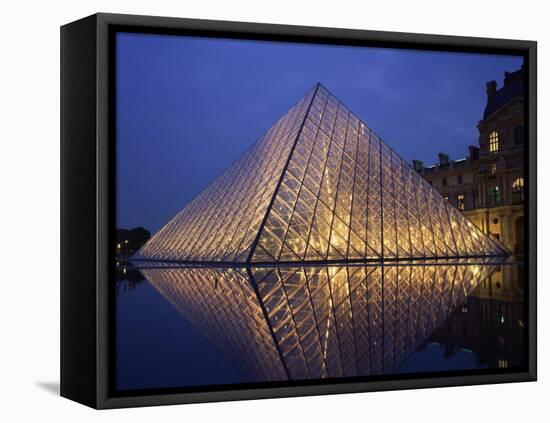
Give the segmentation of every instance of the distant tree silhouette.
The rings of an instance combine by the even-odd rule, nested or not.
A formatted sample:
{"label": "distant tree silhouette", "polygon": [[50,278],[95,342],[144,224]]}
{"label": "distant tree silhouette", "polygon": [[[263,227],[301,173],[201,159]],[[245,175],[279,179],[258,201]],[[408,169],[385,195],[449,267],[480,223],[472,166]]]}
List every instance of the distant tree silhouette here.
{"label": "distant tree silhouette", "polygon": [[116,229],[116,255],[122,257],[129,256],[133,254],[143,246],[151,237],[151,235],[149,231],[142,227],[138,227],[131,229]]}

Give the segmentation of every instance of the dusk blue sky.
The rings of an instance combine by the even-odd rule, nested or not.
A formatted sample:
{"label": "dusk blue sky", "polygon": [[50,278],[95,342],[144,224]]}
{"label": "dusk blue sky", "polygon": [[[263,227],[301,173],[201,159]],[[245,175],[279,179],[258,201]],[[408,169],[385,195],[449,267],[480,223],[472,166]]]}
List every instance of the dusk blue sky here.
{"label": "dusk blue sky", "polygon": [[522,63],[522,57],[493,55],[431,52],[407,50],[200,38],[196,37],[118,33],[117,38],[117,109],[116,113],[117,171],[117,226],[127,228],[142,226],[154,233],[180,210],[230,163],[268,129],[316,83],[320,82],[409,162],[415,157],[429,164],[436,162],[438,152],[448,152],[453,159],[466,157],[468,144],[478,144],[477,126],[486,102],[485,83],[494,79],[501,87],[504,72],[518,69]]}

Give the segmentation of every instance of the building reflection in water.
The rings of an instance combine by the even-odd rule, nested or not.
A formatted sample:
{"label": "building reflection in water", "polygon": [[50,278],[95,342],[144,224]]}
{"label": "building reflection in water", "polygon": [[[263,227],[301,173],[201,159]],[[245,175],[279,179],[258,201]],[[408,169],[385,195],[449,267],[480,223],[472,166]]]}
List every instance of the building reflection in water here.
{"label": "building reflection in water", "polygon": [[450,359],[459,351],[470,351],[476,356],[476,367],[498,368],[521,367],[525,365],[524,330],[525,326],[524,307],[524,289],[523,266],[509,266],[500,266],[488,277],[482,280],[473,293],[449,317],[431,336],[429,341],[441,344],[445,350],[444,354],[445,358]]}
{"label": "building reflection in water", "polygon": [[[430,265],[385,265],[249,268],[212,268],[160,267],[139,269],[144,277],[196,328],[251,380],[259,382],[389,374],[399,372],[399,367],[414,352],[429,341],[450,344],[449,353],[468,344],[467,339],[471,340],[470,348],[474,351],[477,338],[489,336],[504,338],[501,327],[494,331],[492,326],[484,326],[483,304],[484,286],[491,297],[492,277],[501,280],[507,266],[462,261],[458,263]],[[517,320],[523,318],[504,310],[505,319]],[[474,289],[478,296],[472,301]]]}

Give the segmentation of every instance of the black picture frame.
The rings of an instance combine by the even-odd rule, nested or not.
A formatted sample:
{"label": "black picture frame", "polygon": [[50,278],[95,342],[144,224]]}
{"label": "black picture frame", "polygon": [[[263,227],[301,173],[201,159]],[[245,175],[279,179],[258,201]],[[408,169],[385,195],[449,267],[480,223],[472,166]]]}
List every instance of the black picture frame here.
{"label": "black picture frame", "polygon": [[[218,401],[450,386],[532,381],[537,378],[536,319],[536,208],[536,170],[537,44],[533,41],[525,41],[327,28],[142,16],[98,13],[61,27],[61,396],[98,409]],[[525,59],[527,95],[525,106],[526,119],[525,190],[526,239],[527,365],[523,371],[488,373],[462,372],[453,376],[435,377],[425,374],[366,382],[346,381],[342,382],[290,384],[283,386],[224,388],[198,392],[167,391],[159,394],[141,393],[125,396],[114,395],[109,380],[114,369],[110,354],[113,343],[113,332],[110,326],[114,301],[109,282],[113,276],[115,191],[114,186],[114,60],[113,37],[118,30],[162,34],[191,34],[204,36],[346,45],[392,47],[411,49],[459,52],[485,52],[522,55]]]}

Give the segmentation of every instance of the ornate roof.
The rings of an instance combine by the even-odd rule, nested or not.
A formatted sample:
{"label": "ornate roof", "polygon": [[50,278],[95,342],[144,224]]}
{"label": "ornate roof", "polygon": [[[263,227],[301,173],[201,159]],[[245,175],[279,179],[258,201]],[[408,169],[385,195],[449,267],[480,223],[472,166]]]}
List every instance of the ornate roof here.
{"label": "ornate roof", "polygon": [[[524,71],[523,67],[513,73],[505,72],[504,86],[499,89],[496,89],[496,82],[492,81],[488,83],[488,93],[487,104],[484,111],[483,120],[489,117],[503,106],[515,98],[519,97],[524,98]],[[491,87],[493,87],[493,91],[491,93]]]}

